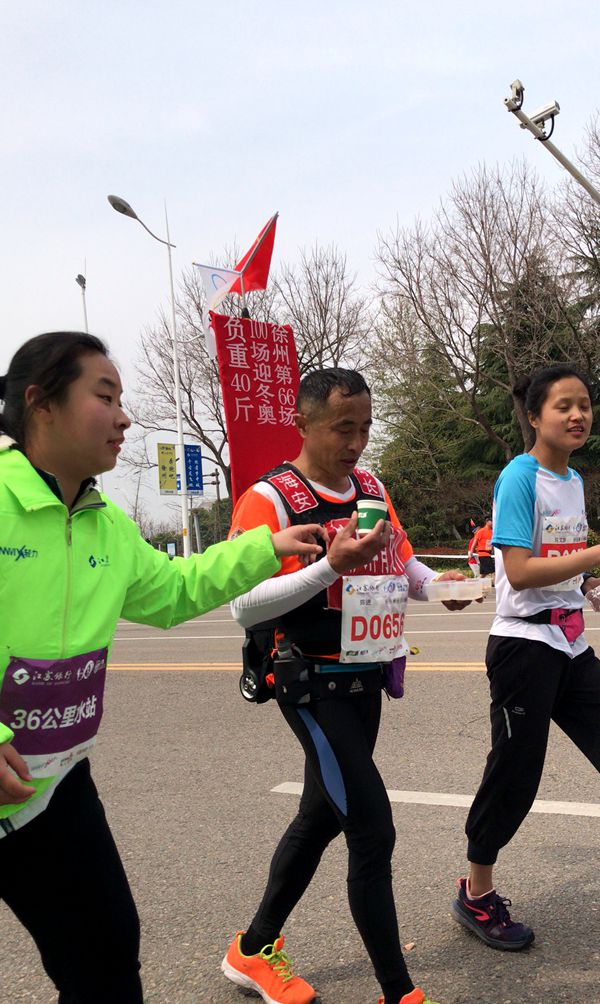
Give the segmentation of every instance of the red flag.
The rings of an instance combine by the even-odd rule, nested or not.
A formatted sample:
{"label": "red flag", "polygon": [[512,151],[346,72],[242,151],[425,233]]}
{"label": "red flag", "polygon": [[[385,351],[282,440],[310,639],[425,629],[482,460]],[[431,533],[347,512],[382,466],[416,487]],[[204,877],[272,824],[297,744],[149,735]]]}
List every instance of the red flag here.
{"label": "red flag", "polygon": [[[249,250],[235,267],[235,271],[242,272],[244,293],[254,290],[266,289],[274,243],[278,214],[276,213],[265,225]],[[230,288],[230,292],[242,294],[241,280],[237,280]]]}
{"label": "red flag", "polygon": [[302,442],[294,423],[299,374],[295,344],[291,327],[216,314],[210,311],[210,321],[215,333],[220,377],[228,436],[231,468],[232,494],[234,505],[243,491],[266,471],[288,459],[294,459],[300,451]]}

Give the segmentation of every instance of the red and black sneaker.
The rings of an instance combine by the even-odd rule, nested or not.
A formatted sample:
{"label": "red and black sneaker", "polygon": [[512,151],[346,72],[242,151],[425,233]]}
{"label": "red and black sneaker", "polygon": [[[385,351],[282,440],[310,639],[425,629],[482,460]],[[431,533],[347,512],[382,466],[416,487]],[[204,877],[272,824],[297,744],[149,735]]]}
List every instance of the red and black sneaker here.
{"label": "red and black sneaker", "polygon": [[494,890],[482,897],[471,899],[467,896],[467,880],[462,878],[457,881],[458,895],[452,906],[452,910],[454,919],[480,938],[489,947],[500,950],[517,951],[524,949],[532,943],[535,937],[532,929],[511,919],[508,907],[512,905],[510,899],[500,897]]}

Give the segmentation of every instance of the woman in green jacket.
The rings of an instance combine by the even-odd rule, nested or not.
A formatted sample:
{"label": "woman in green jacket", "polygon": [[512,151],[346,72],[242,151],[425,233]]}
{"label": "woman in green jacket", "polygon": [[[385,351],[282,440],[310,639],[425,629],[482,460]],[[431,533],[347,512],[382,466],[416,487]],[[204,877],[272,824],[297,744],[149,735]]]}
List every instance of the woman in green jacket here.
{"label": "woman in green jacket", "polygon": [[15,355],[5,377],[0,377],[0,514],[0,896],[33,936],[47,972],[59,990],[59,1004],[142,1004],[139,970],[139,921],[128,883],[91,776],[88,759],[101,719],[108,652],[119,617],[165,629],[225,603],[275,574],[281,555],[298,553],[310,561],[321,549],[316,543],[319,526],[293,527],[274,535],[264,526],[189,559],[170,559],[144,541],[135,523],[95,488],[94,475],[113,469],[130,422],[121,405],[121,380],[100,339],[77,332],[56,332],[33,337]]}

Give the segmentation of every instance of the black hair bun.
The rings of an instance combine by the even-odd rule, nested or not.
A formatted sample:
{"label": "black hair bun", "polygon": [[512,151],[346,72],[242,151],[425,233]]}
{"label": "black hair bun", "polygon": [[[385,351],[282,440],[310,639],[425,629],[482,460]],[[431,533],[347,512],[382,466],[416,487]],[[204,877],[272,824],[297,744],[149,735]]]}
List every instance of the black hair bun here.
{"label": "black hair bun", "polygon": [[5,399],[6,390],[7,376],[0,376],[0,401]]}
{"label": "black hair bun", "polygon": [[527,393],[531,384],[531,375],[524,375],[517,379],[512,389],[512,394],[520,400],[524,402],[527,396]]}

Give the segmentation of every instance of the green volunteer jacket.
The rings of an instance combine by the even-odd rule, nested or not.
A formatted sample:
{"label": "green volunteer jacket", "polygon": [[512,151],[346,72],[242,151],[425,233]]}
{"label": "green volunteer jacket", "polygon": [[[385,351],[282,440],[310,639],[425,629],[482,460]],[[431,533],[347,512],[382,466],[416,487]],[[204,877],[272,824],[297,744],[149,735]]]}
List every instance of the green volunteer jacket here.
{"label": "green volunteer jacket", "polygon": [[44,809],[60,779],[92,746],[101,714],[106,658],[119,618],[165,629],[219,606],[271,576],[280,568],[267,527],[260,527],[233,540],[215,545],[200,556],[173,560],[144,541],[136,524],[119,508],[93,488],[86,489],[70,512],[21,452],[0,439],[0,743],[11,742],[27,760],[36,792],[24,805],[0,806],[0,837],[28,821]]}

